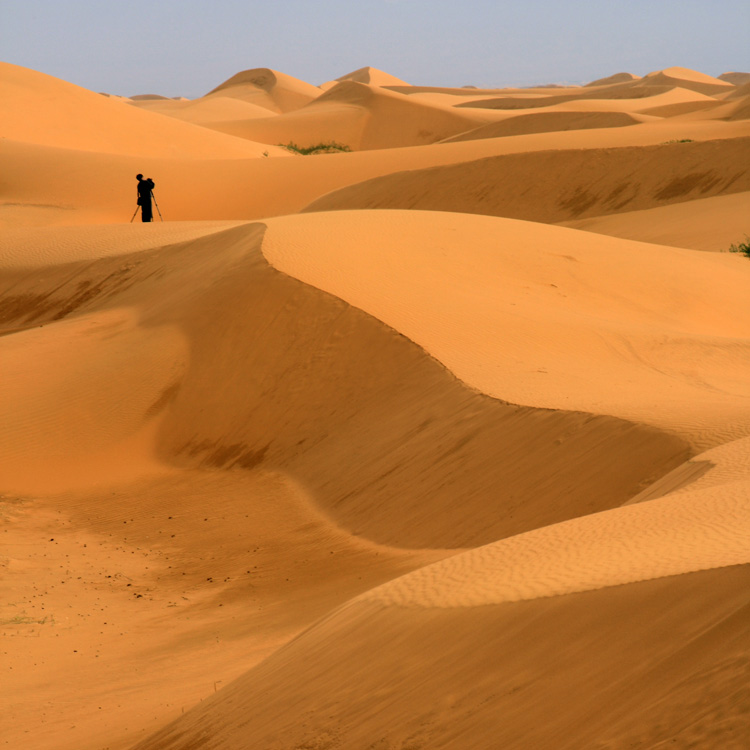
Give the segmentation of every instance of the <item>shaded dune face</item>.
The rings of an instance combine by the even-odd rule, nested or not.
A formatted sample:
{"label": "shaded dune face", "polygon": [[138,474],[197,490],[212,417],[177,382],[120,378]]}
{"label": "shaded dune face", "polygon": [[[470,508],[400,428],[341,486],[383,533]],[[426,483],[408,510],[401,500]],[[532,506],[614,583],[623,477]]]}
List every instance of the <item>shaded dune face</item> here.
{"label": "shaded dune face", "polygon": [[561,94],[546,96],[523,98],[508,96],[501,96],[461,103],[456,105],[458,108],[503,110],[510,110],[545,107],[568,102],[582,100],[638,100],[664,94],[674,89],[676,85],[652,85],[647,87],[641,86],[637,83],[628,83],[600,89],[574,89]]}
{"label": "shaded dune face", "polygon": [[595,80],[585,85],[585,87],[590,87],[608,85],[631,82],[636,80],[639,78],[631,73],[622,72],[606,77]]}
{"label": "shaded dune face", "polygon": [[750,143],[750,137],[706,142],[668,143],[652,146],[562,151],[547,151],[496,156],[465,163],[396,173],[368,180],[327,194],[310,204],[304,211],[317,211],[371,208],[411,209],[483,214],[549,223],[656,207],[711,196],[750,190],[750,173],[744,166]]}
{"label": "shaded dune face", "polygon": [[[356,601],[327,618],[185,716],[138,745],[136,750],[175,750],[233,748],[488,748],[578,750],[585,748],[629,749],[743,747],[750,731],[746,709],[749,658],[747,640],[749,566],[745,565],[535,601],[452,610],[384,608]],[[380,710],[372,710],[374,696]]]}
{"label": "shaded dune face", "polygon": [[122,259],[103,259],[86,265],[83,278],[66,267],[57,272],[9,278],[3,324],[10,330],[110,307],[137,306],[143,326],[177,325],[187,336],[190,350],[183,377],[170,385],[143,418],[162,414],[157,450],[166,462],[212,470],[252,470],[257,467],[283,471],[307,488],[323,511],[344,529],[380,543],[403,547],[455,548],[481,544],[540,526],[619,505],[689,456],[683,440],[619,419],[509,405],[469,389],[415,344],[355,307],[271,269],[260,252],[263,225],[241,227],[195,241],[141,254],[125,278],[114,274]]}
{"label": "shaded dune face", "polygon": [[542,112],[525,115],[521,115],[496,123],[489,124],[444,140],[443,143],[486,138],[504,137],[523,134],[582,129],[629,126],[638,123],[637,119],[627,113],[615,112],[609,113],[587,112]]}

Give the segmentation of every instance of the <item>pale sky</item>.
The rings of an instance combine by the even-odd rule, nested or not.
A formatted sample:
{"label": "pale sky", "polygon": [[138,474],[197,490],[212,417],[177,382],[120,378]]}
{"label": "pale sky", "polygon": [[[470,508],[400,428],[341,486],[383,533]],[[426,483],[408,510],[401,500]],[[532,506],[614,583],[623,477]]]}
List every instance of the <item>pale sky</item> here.
{"label": "pale sky", "polygon": [[750,0],[378,0],[0,0],[0,59],[61,78],[92,90],[128,96],[149,93],[197,98],[241,70],[266,66],[317,85],[369,64],[416,85],[497,87],[586,82],[622,71],[641,75],[671,66],[687,67],[714,76],[730,71],[750,72]]}

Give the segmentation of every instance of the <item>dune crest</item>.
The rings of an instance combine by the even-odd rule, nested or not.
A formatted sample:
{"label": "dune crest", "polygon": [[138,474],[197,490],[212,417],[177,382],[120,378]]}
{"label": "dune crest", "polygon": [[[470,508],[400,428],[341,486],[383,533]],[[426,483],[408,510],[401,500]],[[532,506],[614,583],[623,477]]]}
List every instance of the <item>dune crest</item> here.
{"label": "dune crest", "polygon": [[690,69],[678,67],[672,67],[666,69],[652,72],[643,77],[642,83],[647,86],[675,85],[710,95],[719,94],[731,90],[732,84],[727,82]]}
{"label": "dune crest", "polygon": [[[704,448],[723,440],[744,436],[750,427],[750,395],[744,350],[750,325],[743,294],[750,267],[739,258],[648,245],[520,221],[432,212],[346,212],[314,214],[270,221],[263,251],[276,267],[354,304],[409,336],[473,387],[510,402],[611,414],[674,430]],[[357,244],[347,241],[356,227],[368,227]],[[625,394],[618,384],[626,372],[630,387]],[[712,350],[716,369],[699,353]],[[699,299],[692,296],[696,285],[704,291]],[[461,232],[461,245],[449,241]],[[590,372],[600,373],[592,383]]]}
{"label": "dune crest", "polygon": [[339,82],[350,80],[377,86],[408,86],[409,84],[404,81],[381,70],[367,66],[334,79]]}
{"label": "dune crest", "polygon": [[266,108],[276,112],[285,112],[297,109],[316,98],[319,93],[317,87],[288,75],[266,68],[254,68],[237,73],[207,93],[206,96],[214,96],[218,94],[234,97]]}

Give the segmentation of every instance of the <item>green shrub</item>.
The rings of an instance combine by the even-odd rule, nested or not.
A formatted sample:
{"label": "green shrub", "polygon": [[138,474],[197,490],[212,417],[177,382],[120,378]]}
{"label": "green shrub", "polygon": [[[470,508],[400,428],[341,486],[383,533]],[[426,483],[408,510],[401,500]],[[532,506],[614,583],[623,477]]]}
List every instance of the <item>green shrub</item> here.
{"label": "green shrub", "polygon": [[290,151],[303,155],[311,155],[325,153],[351,152],[351,150],[349,146],[333,142],[321,143],[306,147],[301,147],[292,142],[285,144],[277,144]]}
{"label": "green shrub", "polygon": [[750,236],[745,235],[745,241],[735,244],[730,245],[729,252],[736,253],[740,253],[744,255],[750,260]]}

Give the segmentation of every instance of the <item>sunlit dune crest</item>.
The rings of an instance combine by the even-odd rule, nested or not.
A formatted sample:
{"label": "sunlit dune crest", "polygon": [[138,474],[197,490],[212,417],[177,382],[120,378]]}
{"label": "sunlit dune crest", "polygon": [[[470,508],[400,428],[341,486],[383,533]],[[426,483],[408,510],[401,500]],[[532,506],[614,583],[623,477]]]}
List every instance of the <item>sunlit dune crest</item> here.
{"label": "sunlit dune crest", "polygon": [[[739,71],[715,77],[683,67],[599,77],[584,85],[480,88],[426,85],[365,66],[318,86],[271,68],[244,69],[199,98],[101,95],[45,74],[0,63],[0,528],[0,626],[5,664],[0,733],[8,747],[41,750],[495,749],[746,748],[750,743],[746,700],[750,566],[750,235],[750,84]],[[136,175],[153,178],[153,222],[143,222]]]}
{"label": "sunlit dune crest", "polygon": [[236,98],[265,107],[276,112],[284,112],[297,109],[315,98],[320,91],[314,86],[286,74],[264,68],[241,71],[210,91],[207,95],[215,95],[219,94]]}
{"label": "sunlit dune crest", "polygon": [[727,91],[732,84],[696,71],[679,67],[672,67],[665,69],[648,73],[642,80],[645,85],[655,85],[674,84],[706,94],[714,94]]}
{"label": "sunlit dune crest", "polygon": [[406,82],[390,74],[372,67],[367,66],[340,77],[335,80],[341,82],[341,81],[350,80],[373,85],[382,86],[404,86],[408,85]]}

